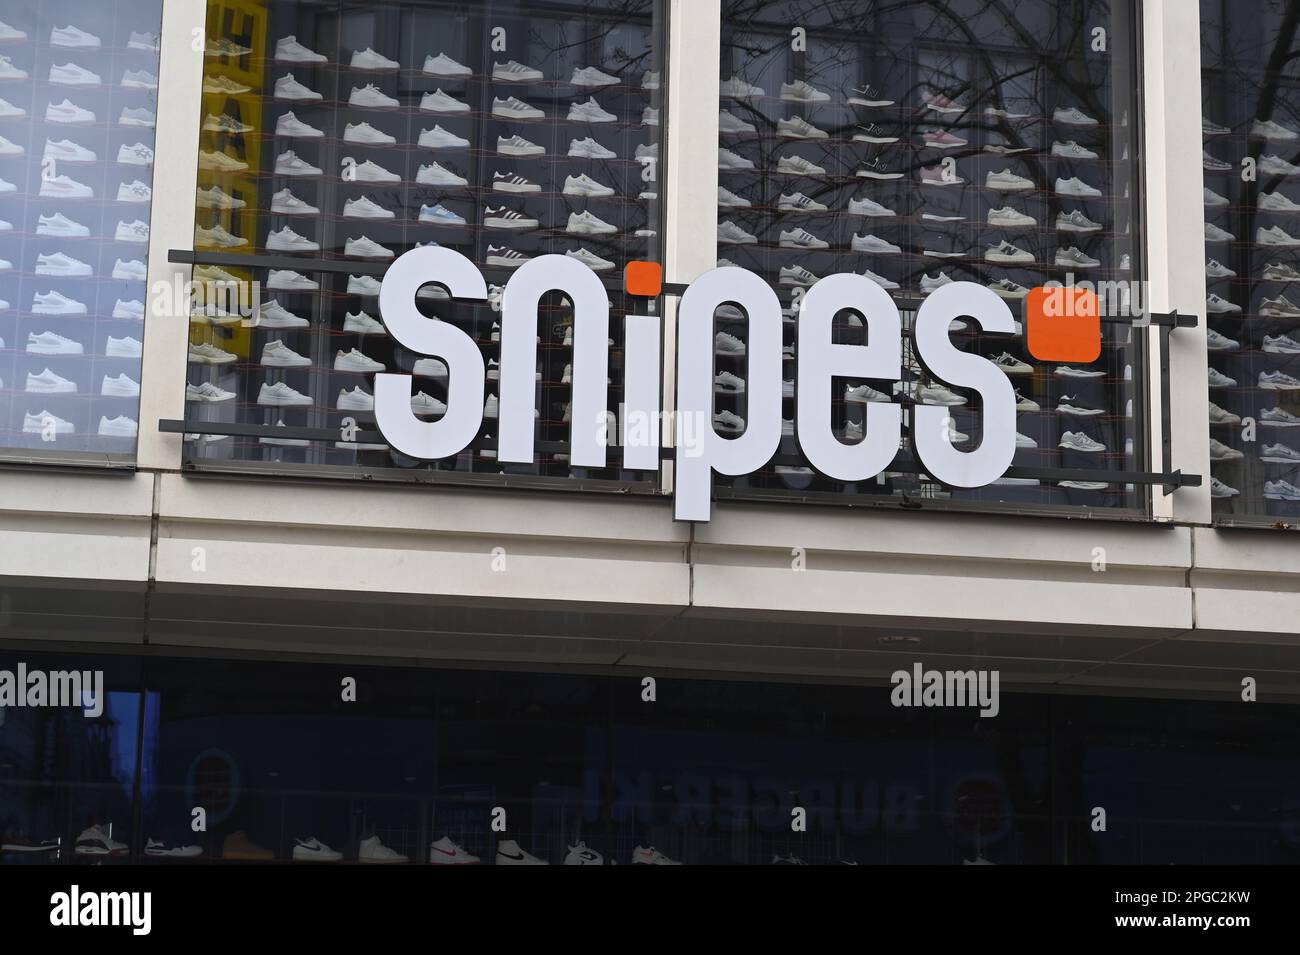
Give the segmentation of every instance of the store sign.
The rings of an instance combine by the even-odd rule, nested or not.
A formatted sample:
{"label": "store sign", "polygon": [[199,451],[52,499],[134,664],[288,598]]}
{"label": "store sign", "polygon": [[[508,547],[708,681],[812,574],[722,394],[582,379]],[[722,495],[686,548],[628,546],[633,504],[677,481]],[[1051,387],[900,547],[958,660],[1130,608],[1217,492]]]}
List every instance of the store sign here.
{"label": "store sign", "polygon": [[[678,314],[674,516],[680,520],[709,521],[713,473],[740,476],[761,469],[779,450],[782,416],[782,312],[777,295],[759,275],[738,268],[718,268],[699,277],[681,297]],[[902,434],[902,406],[893,403],[865,402],[864,440],[846,445],[832,430],[832,378],[901,380],[902,324],[898,308],[884,289],[863,275],[843,274],[823,278],[803,297],[798,332],[794,432],[811,467],[839,481],[865,481],[884,471],[896,455]],[[509,278],[502,299],[497,461],[530,465],[534,460],[537,303],[547,292],[561,292],[574,302],[570,465],[605,469],[612,437],[606,428],[609,363],[609,306],[606,288],[586,265],[563,255],[546,255],[528,261]],[[431,282],[445,287],[454,299],[485,302],[489,293],[483,275],[467,257],[447,248],[424,246],[396,258],[383,280],[378,304],[390,336],[411,351],[445,361],[449,373],[446,415],[434,423],[417,419],[410,406],[411,375],[379,374],[375,380],[375,411],[379,429],[393,449],[419,460],[452,457],[469,447],[481,428],[486,367],[475,340],[451,323],[429,320],[416,308],[416,292]],[[948,408],[917,404],[910,427],[912,447],[930,478],[950,487],[977,488],[994,482],[1010,466],[1015,450],[1016,399],[1008,377],[990,361],[955,348],[947,332],[953,319],[974,320],[986,332],[1014,334],[1016,324],[1008,307],[991,289],[960,281],[933,291],[915,315],[914,355],[933,380],[979,393],[982,441],[973,451],[959,451],[951,444]],[[625,317],[625,381],[621,421],[622,468],[656,470],[660,459],[661,331],[658,316]],[[715,310],[724,303],[739,306],[747,316],[746,428],[737,438],[724,438],[713,429]],[[867,329],[866,345],[834,344],[830,333],[834,315],[848,308],[860,314]]]}

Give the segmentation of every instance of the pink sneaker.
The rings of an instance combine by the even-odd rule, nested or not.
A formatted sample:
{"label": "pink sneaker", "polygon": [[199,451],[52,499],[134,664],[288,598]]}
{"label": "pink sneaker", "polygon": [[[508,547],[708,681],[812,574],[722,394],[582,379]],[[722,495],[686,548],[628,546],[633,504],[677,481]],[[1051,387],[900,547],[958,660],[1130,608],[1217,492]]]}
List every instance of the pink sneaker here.
{"label": "pink sneaker", "polygon": [[922,167],[919,174],[920,182],[924,184],[939,186],[951,186],[961,184],[965,181],[954,172],[946,175],[945,167],[941,165]]}
{"label": "pink sneaker", "polygon": [[946,131],[934,130],[924,134],[924,142],[926,146],[944,149],[968,145],[968,141]]}
{"label": "pink sneaker", "polygon": [[922,94],[922,100],[928,108],[940,113],[949,114],[965,112],[965,107],[951,100],[942,94],[927,91]]}

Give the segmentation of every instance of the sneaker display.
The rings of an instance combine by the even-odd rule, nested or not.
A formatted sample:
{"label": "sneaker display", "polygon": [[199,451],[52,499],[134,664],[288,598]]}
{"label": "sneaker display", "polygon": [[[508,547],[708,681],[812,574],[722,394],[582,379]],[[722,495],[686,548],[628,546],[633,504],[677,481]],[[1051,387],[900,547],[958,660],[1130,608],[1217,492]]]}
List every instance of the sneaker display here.
{"label": "sneaker display", "polygon": [[343,213],[344,218],[389,219],[395,218],[395,212],[384,208],[365,196],[359,198],[346,200],[344,204]]}
{"label": "sneaker display", "polygon": [[207,364],[220,365],[233,363],[238,360],[238,356],[218,348],[208,343],[197,344],[190,344],[188,354],[188,362],[195,364]]}
{"label": "sneaker display", "polygon": [[1261,409],[1259,420],[1259,424],[1275,427],[1300,427],[1300,417],[1279,407],[1275,407],[1267,409]]}
{"label": "sneaker display", "polygon": [[[1282,263],[1268,264],[1263,272],[1262,277],[1264,281],[1280,281],[1285,282],[1300,281],[1300,271],[1288,264]],[[1235,272],[1228,271],[1228,275],[1236,276]]]}
{"label": "sneaker display", "polygon": [[571,104],[567,118],[571,122],[606,123],[611,123],[617,120],[616,116],[600,107],[592,96],[588,101]]}
{"label": "sneaker display", "polygon": [[354,51],[350,64],[350,68],[358,70],[373,71],[397,71],[401,65],[396,61],[382,55],[370,48],[359,51]]}
{"label": "sneaker display", "polygon": [[398,174],[391,172],[373,161],[367,160],[358,164],[352,157],[345,157],[342,161],[342,178],[346,181],[350,180],[356,182],[400,182],[402,178]]}
{"label": "sneaker display", "polygon": [[1024,263],[1034,262],[1033,254],[1003,240],[998,245],[987,250],[985,254],[986,261],[1003,264]]}
{"label": "sneaker display", "polygon": [[485,207],[483,223],[484,228],[512,230],[529,230],[538,228],[539,224],[538,220],[527,216],[514,210],[503,207],[497,208]]}
{"label": "sneaker display", "polygon": [[128,70],[124,72],[121,84],[122,88],[154,90],[158,90],[158,76],[143,70]]}
{"label": "sneaker display", "polygon": [[[1206,275],[1208,279],[1218,279],[1235,277],[1237,273],[1231,269],[1214,259],[1207,260],[1206,271]],[[1266,268],[1265,275],[1265,279],[1269,278]]]}
{"label": "sneaker display", "polygon": [[[308,320],[294,314],[274,300],[260,303],[254,316],[243,323],[248,326],[270,329],[298,328],[306,327],[310,324]],[[274,364],[266,361],[264,351],[263,364]]]}
{"label": "sneaker display", "polygon": [[251,87],[245,86],[223,76],[204,76],[203,93],[208,94],[238,96],[251,92]]}
{"label": "sneaker display", "polygon": [[729,219],[719,224],[717,234],[719,244],[755,244],[759,241],[756,236],[749,233]]}
{"label": "sneaker display", "polygon": [[777,134],[788,138],[811,139],[824,139],[829,137],[829,133],[814,126],[802,118],[797,116],[790,119],[782,119],[777,121]]}
{"label": "sneaker display", "polygon": [[274,85],[274,98],[279,99],[297,101],[321,101],[324,96],[320,93],[312,90],[297,81],[293,74],[289,73],[277,79]]}
{"label": "sneaker display", "polygon": [[[598,143],[593,139],[589,137],[582,140],[572,140],[567,155],[572,158],[581,158],[606,160],[617,158],[617,154]],[[541,150],[541,146],[533,148]]]}
{"label": "sneaker display", "polygon": [[296,36],[290,35],[276,41],[274,53],[274,61],[281,62],[312,64],[319,64],[329,62],[326,56],[316,53],[297,41]]}
{"label": "sneaker display", "polygon": [[719,86],[719,96],[724,98],[747,99],[765,96],[765,92],[762,88],[749,83],[737,75],[728,80],[721,82]]}
{"label": "sneaker display", "polygon": [[730,171],[745,170],[751,170],[757,167],[754,162],[726,148],[718,148],[718,166],[720,170]]}
{"label": "sneaker display", "polygon": [[421,165],[417,173],[416,182],[420,184],[461,187],[468,185],[468,180],[436,162]]}
{"label": "sneaker display", "polygon": [[36,235],[43,235],[63,237],[88,237],[90,233],[89,228],[66,217],[61,213],[57,213],[51,216],[38,215],[38,222],[36,230]]}
{"label": "sneaker display", "polygon": [[607,271],[616,267],[614,262],[604,259],[584,248],[574,250],[567,250],[564,255],[576,259],[586,265],[594,271]]}
{"label": "sneaker display", "polygon": [[812,199],[802,193],[795,193],[789,196],[783,193],[779,196],[777,207],[779,211],[788,212],[827,212],[827,207],[823,204]]}
{"label": "sneaker display", "polygon": [[397,109],[401,104],[372,83],[368,83],[363,86],[354,86],[347,96],[347,104],[351,107],[359,107],[365,109]]}
{"label": "sneaker display", "polygon": [[1257,206],[1260,210],[1289,214],[1300,213],[1300,204],[1295,203],[1281,192],[1261,192],[1258,197]]}
{"label": "sneaker display", "polygon": [[921,95],[922,102],[926,108],[939,113],[947,115],[963,113],[968,108],[935,91],[923,91]]}
{"label": "sneaker display", "polygon": [[[72,423],[44,410],[38,413],[26,412],[24,416],[22,429],[23,433],[32,434],[46,434],[51,432],[55,434],[70,434],[75,433],[76,429]],[[4,851],[23,851],[10,849],[10,840],[6,839]]]}
{"label": "sneaker display", "polygon": [[1029,289],[1003,277],[986,285],[1000,297],[1013,300],[1023,299],[1028,295]]}
{"label": "sneaker display", "polygon": [[227,38],[223,38],[215,41],[209,40],[205,48],[205,56],[216,58],[239,58],[252,52],[251,48],[240,45]]}
{"label": "sneaker display", "polygon": [[293,111],[289,111],[278,118],[275,129],[276,136],[290,138],[319,138],[324,136],[323,131],[299,120]]}
{"label": "sneaker display", "polygon": [[1218,388],[1233,387],[1237,385],[1237,381],[1214,368],[1210,367],[1207,372],[1208,386],[1212,388]]}
{"label": "sneaker display", "polygon": [[347,123],[342,137],[345,142],[375,146],[387,146],[396,144],[395,137],[376,129],[366,122],[357,124]]}
{"label": "sneaker display", "polygon": [[50,355],[79,355],[84,353],[83,345],[79,342],[64,337],[49,331],[39,333],[28,333],[26,347],[26,352],[31,354]]}
{"label": "sneaker display", "polygon": [[114,376],[103,375],[101,385],[101,395],[112,397],[136,397],[141,393],[139,384],[124,373]]}
{"label": "sneaker display", "polygon": [[1261,316],[1274,317],[1300,317],[1300,308],[1290,301],[1283,295],[1272,299],[1264,297],[1256,312]]}
{"label": "sneaker display", "polygon": [[39,190],[39,195],[44,198],[64,199],[77,198],[94,198],[93,190],[90,186],[72,179],[64,174],[48,178],[42,178]]}
{"label": "sneaker display", "polygon": [[1078,210],[1067,213],[1063,212],[1057,214],[1056,227],[1058,231],[1085,233],[1098,231],[1102,229],[1102,224],[1091,220],[1082,212]]}
{"label": "sneaker display", "polygon": [[779,284],[783,286],[804,287],[810,287],[819,281],[819,277],[800,265],[792,267],[781,267],[779,271]]}
{"label": "sneaker display", "polygon": [[1226,206],[1230,204],[1229,200],[1208,187],[1204,187],[1203,191],[1204,201],[1204,205],[1208,208],[1216,208]]}
{"label": "sneaker display", "polygon": [[293,150],[288,150],[277,157],[274,171],[276,175],[291,176],[317,176],[322,175],[322,170],[301,159]]}
{"label": "sneaker display", "polygon": [[1096,152],[1081,145],[1071,140],[1066,142],[1054,141],[1050,151],[1052,156],[1074,159],[1095,159],[1100,158]]}
{"label": "sneaker display", "polygon": [[513,135],[509,137],[498,137],[497,144],[497,151],[503,155],[521,157],[545,155],[545,148],[533,143],[517,135]]}
{"label": "sneaker display", "polygon": [[248,240],[230,233],[223,227],[219,225],[209,229],[196,225],[194,232],[194,242],[196,246],[221,248],[225,249],[242,247],[248,245]]}
{"label": "sneaker display", "polygon": [[1218,172],[1230,170],[1233,164],[1220,160],[1207,152],[1209,151],[1203,151],[1203,168],[1208,171],[1213,171]]}
{"label": "sneaker display", "polygon": [[1203,116],[1202,123],[1202,132],[1203,136],[1214,136],[1227,134],[1231,131],[1229,127],[1218,124],[1208,118]]}
{"label": "sneaker display", "polygon": [[263,382],[260,386],[257,401],[258,406],[283,407],[308,407],[314,405],[314,400],[310,397],[299,392],[281,381],[273,384]]}
{"label": "sneaker display", "polygon": [[345,243],[344,255],[350,257],[381,258],[394,258],[395,254],[392,250],[388,249],[364,236],[358,239],[348,238]]}
{"label": "sneaker display", "polygon": [[[1256,230],[1256,244],[1268,246],[1284,246],[1291,247],[1300,246],[1300,238],[1296,238],[1277,226],[1267,228],[1261,227]],[[1207,223],[1207,239],[1210,227]]]}
{"label": "sneaker display", "polygon": [[498,843],[495,861],[496,865],[528,865],[532,866],[549,865],[548,861],[539,858],[523,850],[515,840],[502,840]]}
{"label": "sneaker display", "polygon": [[[777,168],[777,173],[805,176],[822,176],[827,174],[826,169],[799,156],[783,156],[778,159]],[[876,177],[881,178],[899,178],[902,174],[886,174],[882,172]],[[753,168],[753,164],[746,160],[741,161],[750,165],[746,166],[740,166],[731,168]],[[865,174],[860,171],[859,175]]]}
{"label": "sneaker display", "polygon": [[386,331],[384,325],[370,316],[362,309],[355,314],[346,311],[343,332],[363,335],[378,334],[385,335]]}
{"label": "sneaker display", "polygon": [[272,195],[271,210],[275,214],[294,215],[318,215],[320,210],[295,196],[287,186]]}
{"label": "sneaker display", "polygon": [[1100,378],[1105,376],[1105,372],[1100,370],[1082,369],[1067,365],[1060,365],[1055,368],[1054,374],[1061,377],[1072,378]]}
{"label": "sneaker display", "polygon": [[[585,197],[609,197],[615,195],[615,189],[600,183],[585,173],[577,176],[566,176],[563,191],[563,195]],[[533,190],[511,189],[504,191],[540,191],[540,185]]]}
{"label": "sneaker display", "polygon": [[266,343],[263,347],[260,362],[263,366],[272,367],[309,367],[313,363],[309,357],[298,354],[291,349],[281,340],[276,339]]}
{"label": "sneaker display", "polygon": [[1267,154],[1260,157],[1257,169],[1266,175],[1288,177],[1300,174],[1300,168],[1283,159],[1275,154]]}
{"label": "sneaker display", "polygon": [[456,61],[442,52],[435,56],[431,55],[426,57],[421,71],[427,75],[442,78],[461,78],[473,76],[472,70]]}
{"label": "sneaker display", "polygon": [[850,199],[846,210],[848,214],[867,217],[895,217],[898,213],[871,199],[865,198],[860,200]]}
{"label": "sneaker display", "polygon": [[149,236],[149,225],[141,220],[136,220],[130,223],[119,221],[114,234],[115,241],[139,243],[147,243]]}
{"label": "sneaker display", "polygon": [[1058,249],[1053,262],[1058,266],[1073,268],[1093,268],[1101,265],[1100,261],[1087,255],[1076,247],[1072,246],[1066,249]]}
{"label": "sneaker display", "polygon": [[590,235],[609,235],[617,233],[617,227],[600,219],[589,212],[585,211],[581,213],[573,213],[569,215],[566,231],[571,234]]}
{"label": "sneaker display", "polygon": [[1213,402],[1208,402],[1208,420],[1211,425],[1233,425],[1240,424],[1242,419],[1239,415],[1228,411]]}
{"label": "sneaker display", "polygon": [[1211,223],[1206,222],[1204,228],[1204,238],[1206,242],[1226,242],[1235,241],[1235,236],[1231,233]]}
{"label": "sneaker display", "polygon": [[375,373],[384,371],[385,365],[381,362],[372,359],[365,355],[354,347],[346,352],[340,350],[336,353],[333,364],[333,370],[360,373]]}
{"label": "sneaker display", "polygon": [[1263,497],[1272,500],[1295,502],[1300,501],[1300,489],[1284,480],[1279,480],[1275,482],[1265,481],[1263,492]]}
{"label": "sneaker display", "polygon": [[1053,121],[1060,124],[1080,126],[1098,126],[1098,120],[1088,116],[1075,107],[1063,108],[1058,108],[1053,111]]}
{"label": "sneaker display", "polygon": [[782,230],[779,237],[779,246],[783,248],[789,248],[811,250],[824,249],[829,248],[829,244],[801,227],[788,231]]}
{"label": "sneaker display", "polygon": [[497,82],[520,83],[528,83],[539,82],[544,78],[541,71],[524,65],[514,60],[503,63],[494,63],[492,74],[492,79]]}
{"label": "sneaker display", "polygon": [[467,224],[465,219],[440,203],[433,206],[422,205],[418,217],[419,221],[435,225],[452,226],[463,226]]}
{"label": "sneaker display", "polygon": [[34,293],[33,298],[32,312],[36,314],[61,315],[82,315],[87,314],[87,307],[84,303],[68,298],[56,290],[46,293]]}
{"label": "sneaker display", "polygon": [[50,254],[38,254],[34,274],[42,275],[76,277],[81,276],[90,276],[94,274],[93,267],[61,252]]}
{"label": "sneaker display", "polygon": [[380,290],[380,282],[372,276],[362,276],[350,275],[346,288],[346,294],[370,297],[377,297]]}
{"label": "sneaker display", "polygon": [[878,255],[891,254],[900,254],[902,251],[901,247],[871,234],[860,236],[854,234],[850,241],[850,250]]}
{"label": "sneaker display", "polygon": [[202,847],[195,845],[183,845],[169,844],[164,841],[148,838],[144,850],[145,855],[154,858],[196,858],[202,856],[203,852]]}
{"label": "sneaker display", "polygon": [[1009,206],[1000,208],[990,209],[987,214],[987,221],[989,225],[1004,228],[1029,228],[1037,225],[1037,220],[1033,217],[1023,213]]}
{"label": "sneaker display", "polygon": [[1212,462],[1220,462],[1232,460],[1240,460],[1244,458],[1244,454],[1239,450],[1233,448],[1215,439],[1211,438],[1209,444],[1209,457]]}
{"label": "sneaker display", "polygon": [[82,831],[77,837],[74,846],[75,854],[81,856],[125,856],[130,849],[126,844],[118,842],[112,839],[109,833],[111,827],[106,827],[102,825],[94,825]]}
{"label": "sneaker display", "polygon": [[187,384],[185,400],[200,403],[221,403],[234,398],[237,394],[232,391],[227,391],[209,382],[204,382],[198,385]]}
{"label": "sneaker display", "polygon": [[1286,445],[1278,443],[1272,445],[1264,444],[1260,453],[1260,460],[1264,462],[1290,465],[1295,466],[1300,464],[1300,452]]}
{"label": "sneaker display", "polygon": [[429,860],[430,864],[441,865],[455,865],[478,864],[481,860],[476,856],[468,852],[454,842],[448,837],[444,837],[430,844]]}
{"label": "sneaker display", "polygon": [[1098,197],[1102,195],[1102,191],[1090,185],[1075,177],[1067,179],[1058,178],[1055,182],[1055,191],[1057,195],[1083,198]]}
{"label": "sneaker display", "polygon": [[994,365],[1002,370],[1008,375],[1027,375],[1032,374],[1034,370],[1032,366],[1015,358],[1006,351],[991,360]]}
{"label": "sneaker display", "polygon": [[576,845],[568,846],[565,858],[562,864],[567,866],[594,865],[604,865],[603,856],[598,852],[586,846],[585,842],[579,841]]}
{"label": "sneaker display", "polygon": [[425,93],[421,100],[419,108],[424,111],[442,114],[463,114],[471,112],[470,106],[460,101],[439,89],[431,93]]}
{"label": "sneaker display", "polygon": [[1090,453],[1096,453],[1106,450],[1106,446],[1081,432],[1065,431],[1061,437],[1057,447],[1062,449]]}
{"label": "sneaker display", "polygon": [[96,87],[102,85],[102,80],[99,75],[74,63],[60,64],[51,65],[48,77],[49,83],[57,85],[83,87]]}
{"label": "sneaker display", "polygon": [[528,261],[530,257],[512,249],[488,245],[486,257],[486,264],[490,266],[509,268],[513,269]]}
{"label": "sneaker display", "polygon": [[985,187],[997,191],[1019,191],[1030,190],[1034,188],[1034,184],[1031,180],[1012,173],[1008,168],[998,172],[990,171],[986,176]]}
{"label": "sneaker display", "polygon": [[1260,372],[1258,378],[1258,388],[1266,390],[1293,390],[1300,389],[1300,380],[1279,370],[1274,372]]}
{"label": "sneaker display", "polygon": [[246,206],[245,200],[239,199],[227,193],[218,186],[213,186],[207,190],[199,186],[196,191],[196,206],[200,208],[230,210],[241,209]]}
{"label": "sneaker display", "polygon": [[410,861],[407,857],[384,845],[377,835],[359,841],[358,862],[364,864],[404,864]]}
{"label": "sneaker display", "polygon": [[144,203],[150,201],[152,197],[152,188],[137,179],[131,183],[120,183],[117,195],[117,201],[124,202]]}
{"label": "sneaker display", "polygon": [[953,282],[954,280],[945,273],[940,272],[937,276],[931,277],[928,273],[924,273],[920,279],[919,286],[922,295],[927,295],[938,288]]}
{"label": "sneaker display", "polygon": [[1276,142],[1295,142],[1300,136],[1300,132],[1284,126],[1272,120],[1263,120],[1255,119],[1251,125],[1249,135],[1253,138],[1258,138]]}
{"label": "sneaker display", "polygon": [[75,393],[77,389],[76,383],[57,374],[48,368],[38,373],[27,372],[25,390],[30,393]]}
{"label": "sneaker display", "polygon": [[757,128],[751,123],[747,122],[728,110],[721,110],[719,117],[719,128],[721,134],[736,135],[750,133],[757,133]]}
{"label": "sneaker display", "polygon": [[1240,348],[1240,342],[1230,338],[1212,329],[1207,329],[1207,349],[1212,351],[1235,350]]}

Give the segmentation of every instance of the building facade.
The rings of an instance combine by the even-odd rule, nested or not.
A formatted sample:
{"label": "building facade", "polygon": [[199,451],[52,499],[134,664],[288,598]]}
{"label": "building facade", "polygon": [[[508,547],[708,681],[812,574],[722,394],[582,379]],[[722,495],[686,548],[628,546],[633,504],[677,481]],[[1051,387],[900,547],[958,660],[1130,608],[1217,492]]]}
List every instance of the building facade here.
{"label": "building facade", "polygon": [[[1300,4],[1158,0],[872,3],[591,0],[558,3],[300,0],[21,0],[4,4],[0,220],[4,428],[0,671],[102,671],[106,705],[92,718],[76,707],[0,707],[0,862],[164,861],[161,847],[196,846],[199,860],[328,859],[313,839],[354,860],[532,857],[562,863],[579,843],[622,865],[657,853],[684,862],[1289,862],[1300,854],[1293,705],[1300,699],[1300,309],[1286,297],[1297,267]],[[802,298],[820,277],[854,271],[885,287],[902,318],[898,380],[833,378],[830,424],[846,447],[862,439],[869,406],[897,404],[905,435],[919,406],[945,406],[952,447],[979,445],[979,402],[927,372],[908,337],[926,295],[954,280],[989,287],[1017,315],[1030,288],[1087,281],[1109,302],[1095,362],[1043,362],[1016,336],[953,326],[956,348],[1002,366],[1016,387],[1016,457],[1002,479],[973,490],[936,484],[905,446],[879,475],[846,481],[808,466],[790,390],[778,451],[738,475],[715,474],[710,521],[674,521],[674,425],[664,422],[659,467],[629,468],[623,455],[629,316],[652,316],[661,330],[663,411],[678,399],[678,306],[683,288],[722,264],[757,274],[782,307],[782,380],[795,384]],[[603,469],[572,463],[574,306],[561,290],[538,305],[533,463],[499,463],[501,288],[522,262],[549,253],[589,265],[609,292],[609,457]],[[485,277],[485,301],[457,301],[431,285],[416,305],[475,344],[485,373],[481,424],[464,453],[425,462],[390,448],[373,415],[376,374],[409,375],[414,417],[433,422],[448,413],[448,366],[388,336],[377,293],[391,259],[427,242],[462,253]],[[714,314],[714,432],[746,431],[749,323],[725,301]],[[894,675],[915,669],[997,674],[998,706],[898,706]],[[623,269],[638,260],[663,263],[661,295],[628,295]],[[836,314],[833,341],[866,345],[871,316]]]}

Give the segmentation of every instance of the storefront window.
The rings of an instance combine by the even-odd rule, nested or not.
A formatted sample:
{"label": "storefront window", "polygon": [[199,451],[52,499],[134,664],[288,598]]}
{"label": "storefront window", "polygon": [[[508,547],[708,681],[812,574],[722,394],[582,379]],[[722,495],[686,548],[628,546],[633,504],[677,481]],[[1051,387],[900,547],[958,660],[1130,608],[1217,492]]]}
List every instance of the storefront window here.
{"label": "storefront window", "polygon": [[[273,263],[201,261],[193,273],[209,294],[192,312],[187,414],[191,420],[314,429],[319,438],[190,434],[186,454],[197,467],[259,463],[279,470],[390,472],[433,469],[448,477],[502,473],[493,451],[497,416],[500,287],[521,263],[545,252],[576,257],[607,279],[612,306],[609,411],[618,414],[621,384],[622,268],[630,260],[659,259],[659,157],[663,120],[659,33],[664,4],[651,0],[573,0],[544,6],[416,0],[360,4],[283,1],[233,4],[210,2],[194,250],[201,255],[271,256]],[[481,344],[487,372],[483,428],[473,450],[436,463],[408,459],[378,442],[373,411],[374,375],[381,371],[413,374],[412,410],[427,421],[445,414],[447,370],[441,360],[411,354],[388,338],[377,304],[378,283],[387,264],[407,250],[431,243],[450,247],[477,262],[491,285],[488,304],[453,303],[431,286],[419,303],[426,316],[457,323]],[[653,483],[653,473],[569,470],[568,448],[572,350],[570,302],[556,294],[543,300],[536,375],[538,455],[533,464],[504,469],[518,475]]]}
{"label": "storefront window", "polygon": [[[1144,508],[1145,488],[1107,479],[1107,471],[1143,470],[1144,419],[1139,354],[1130,322],[1142,309],[1136,166],[1140,146],[1133,50],[1133,5],[1029,0],[1009,5],[990,2],[758,3],[724,0],[722,16],[717,260],[762,273],[778,293],[786,315],[786,426],[781,453],[761,475],[731,481],[734,494],[893,503],[901,496],[1027,508],[1067,506],[1120,510]],[[918,472],[906,439],[893,467],[868,483],[846,484],[817,475],[802,460],[794,433],[795,330],[801,297],[818,278],[843,271],[864,274],[891,291],[907,326],[926,295],[949,281],[977,282],[1003,298],[1019,321],[1027,291],[1047,283],[1092,284],[1106,312],[1101,357],[1092,363],[1046,363],[1028,354],[1022,330],[1014,336],[979,334],[970,323],[954,323],[951,335],[960,348],[996,362],[1017,389],[1017,449],[1012,468],[1081,471],[1067,480],[1010,475],[981,490],[945,491]],[[904,382],[837,380],[831,413],[846,444],[862,440],[865,401],[912,401],[951,408],[949,439],[959,450],[977,447],[981,439],[976,397],[925,375],[904,333]],[[721,433],[742,431],[746,418],[744,322],[735,308],[718,310],[715,426]],[[847,311],[836,318],[836,342],[863,343],[864,324]]]}
{"label": "storefront window", "polygon": [[120,0],[108,4],[77,0],[18,1],[0,9],[0,457],[77,463],[130,462],[136,447],[158,83],[161,0]]}
{"label": "storefront window", "polygon": [[1298,65],[1300,9],[1277,0],[1249,0],[1231,4],[1201,0],[1202,33],[1205,236],[1209,365],[1211,491],[1215,515],[1221,520],[1300,518],[1300,306],[1296,283],[1300,278],[1299,191],[1294,184],[1300,173],[1300,73]]}

